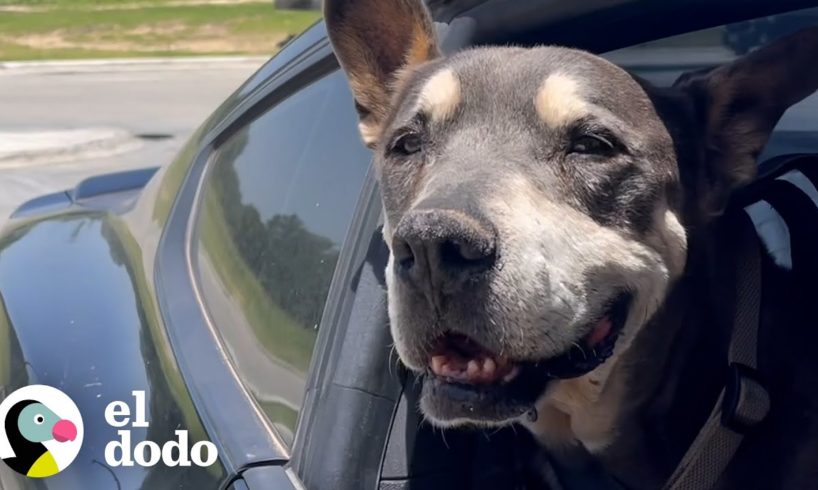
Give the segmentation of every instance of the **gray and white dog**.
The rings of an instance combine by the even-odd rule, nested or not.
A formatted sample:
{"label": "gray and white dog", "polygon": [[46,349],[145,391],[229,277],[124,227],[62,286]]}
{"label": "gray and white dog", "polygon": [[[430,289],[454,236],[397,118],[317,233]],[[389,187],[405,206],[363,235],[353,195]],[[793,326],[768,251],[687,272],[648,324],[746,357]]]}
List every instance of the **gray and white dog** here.
{"label": "gray and white dog", "polygon": [[[632,488],[657,488],[669,476],[698,429],[715,400],[700,393],[717,393],[725,343],[732,325],[732,304],[716,301],[732,290],[730,250],[719,249],[713,224],[733,191],[753,180],[757,157],[784,110],[818,89],[818,29],[806,30],[719,68],[685,75],[671,88],[654,88],[600,57],[576,49],[499,47],[470,49],[445,58],[439,51],[428,12],[415,0],[326,0],[325,17],[333,46],[351,84],[364,140],[373,150],[385,211],[384,238],[391,252],[386,273],[392,336],[402,363],[423,378],[421,410],[438,427],[526,425],[551,454],[567,458],[590,457]],[[815,410],[818,405],[818,362],[807,360],[809,372],[784,359],[770,375],[790,387],[802,381],[810,389],[778,388],[776,405],[762,427],[746,440],[721,482],[728,488],[814,488],[818,485]],[[788,347],[805,341],[818,346],[816,332],[779,334],[768,356],[786,357]],[[535,408],[536,422],[524,416]]]}

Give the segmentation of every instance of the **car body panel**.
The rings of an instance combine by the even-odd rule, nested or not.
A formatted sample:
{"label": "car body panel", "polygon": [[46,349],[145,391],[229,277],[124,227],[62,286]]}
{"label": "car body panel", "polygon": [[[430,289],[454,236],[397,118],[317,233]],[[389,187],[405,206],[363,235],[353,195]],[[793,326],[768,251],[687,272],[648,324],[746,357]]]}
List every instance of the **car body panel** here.
{"label": "car body panel", "polygon": [[[104,423],[104,407],[113,400],[131,401],[130,390],[146,390],[150,432],[133,432],[132,445],[144,439],[160,443],[176,430],[188,430],[192,441],[212,438],[205,430],[180,371],[159,308],[154,277],[156,253],[171,210],[195,156],[201,152],[205,137],[233,108],[227,101],[204,122],[170,164],[121,179],[90,178],[71,190],[32,200],[20,207],[5,226],[0,243],[0,295],[4,306],[0,314],[0,350],[17,354],[0,358],[0,389],[7,393],[27,384],[45,384],[59,388],[75,401],[84,417],[86,433],[82,451],[70,468],[44,481],[24,479],[0,463],[0,488],[64,488],[68,489],[119,488],[219,488],[237,475],[220,461],[208,468],[168,468],[160,464],[150,469],[135,467],[106,468],[104,456],[105,443],[117,439],[116,430]],[[53,346],[71,345],[72,349],[56,350]],[[54,343],[41,339],[55,337]]]}
{"label": "car body panel", "polygon": [[129,467],[106,468],[104,453],[107,442],[118,439],[117,430],[104,422],[105,407],[111,402],[120,400],[133,404],[132,390],[145,390],[150,428],[131,430],[132,444],[148,439],[161,444],[178,429],[189,430],[191,440],[204,440],[206,436],[168,347],[147,273],[142,264],[142,250],[122,219],[113,214],[92,210],[66,213],[43,220],[27,222],[8,231],[0,241],[0,289],[5,307],[0,313],[13,345],[5,347],[16,354],[4,358],[1,375],[4,391],[9,392],[26,384],[45,384],[59,388],[75,401],[84,417],[85,435],[81,452],[73,464],[61,473],[42,482],[22,479],[0,464],[3,488],[55,488],[66,489],[111,488],[117,479],[124,488],[171,488],[200,486],[214,488],[226,479],[225,470],[218,464],[205,469],[194,466],[184,470],[157,465],[151,468]]}
{"label": "car body panel", "polygon": [[75,204],[87,209],[97,209],[120,213],[130,208],[140,194],[142,189],[150,180],[158,169],[154,167],[100,175],[85,179],[72,189],[42,196],[32,199],[22,204],[10,214],[10,220],[17,220],[36,217],[65,211]]}
{"label": "car body panel", "polygon": [[[194,133],[173,162],[157,170],[88,179],[72,190],[38,198],[22,205],[7,224],[0,239],[0,298],[11,298],[0,313],[0,353],[9,352],[0,361],[0,388],[6,394],[23,385],[39,383],[58,387],[75,400],[87,423],[83,450],[71,467],[47,481],[46,488],[107,488],[117,480],[122,488],[215,488],[225,486],[247,467],[285,462],[286,452],[270,433],[248,399],[237,396],[222,398],[224,389],[209,389],[216,376],[240,389],[224,355],[220,364],[194,346],[219,349],[210,335],[191,335],[189,322],[202,322],[198,298],[191,298],[193,287],[175,288],[163,279],[157,262],[170,219],[184,188],[195,193],[196,185],[183,187],[188,178],[198,182],[213,141],[276,86],[272,81],[307,57],[296,41],[296,51],[284,50],[282,60],[292,53],[291,63],[269,70],[281,61],[275,57],[255,90],[246,87],[224,102]],[[132,445],[144,439],[161,443],[176,430],[189,430],[191,442],[208,438],[219,447],[220,461],[207,468],[105,468],[104,444],[117,438],[116,430],[103,423],[104,407],[113,400],[129,400],[131,390],[146,390],[149,407],[150,433],[134,431]],[[43,483],[22,478],[0,463],[1,488],[42,488]],[[193,396],[178,361],[191,370],[190,363],[206,366],[212,371],[198,374],[205,386],[194,384]],[[188,318],[171,325],[177,306],[186,303],[188,312],[198,313],[200,318]],[[230,402],[235,403],[236,424],[222,423]],[[324,59],[331,53],[321,26],[318,31]],[[182,267],[181,277],[187,265],[173,258],[165,264]],[[185,212],[175,216],[186,222],[191,202]],[[71,349],[55,350],[55,346],[71,345]],[[195,399],[210,392],[211,400]],[[186,236],[186,225],[181,225],[181,237]],[[233,431],[244,422],[246,430]],[[186,243],[171,240],[173,246]]]}

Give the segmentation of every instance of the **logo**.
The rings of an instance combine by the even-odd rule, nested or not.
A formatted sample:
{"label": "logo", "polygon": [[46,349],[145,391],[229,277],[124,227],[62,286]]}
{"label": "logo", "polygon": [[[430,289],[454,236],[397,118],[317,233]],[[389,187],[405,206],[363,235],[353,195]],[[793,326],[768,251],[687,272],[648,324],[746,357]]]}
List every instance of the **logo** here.
{"label": "logo", "polygon": [[210,441],[198,441],[189,448],[189,436],[187,430],[175,430],[176,441],[170,440],[161,445],[155,442],[147,440],[140,441],[132,447],[131,430],[126,427],[148,428],[146,394],[142,390],[131,391],[134,398],[133,413],[126,401],[114,401],[107,406],[105,412],[105,420],[111,427],[118,428],[117,433],[120,439],[109,442],[105,448],[105,462],[112,467],[129,466],[153,467],[161,460],[163,464],[169,467],[194,465],[204,467],[212,465],[218,458],[217,446]]}
{"label": "logo", "polygon": [[83,441],[84,427],[80,412],[72,400],[58,389],[43,385],[31,385],[16,390],[0,403],[0,456],[5,464],[17,472],[32,478],[44,478],[55,475],[68,467],[79,453]]}

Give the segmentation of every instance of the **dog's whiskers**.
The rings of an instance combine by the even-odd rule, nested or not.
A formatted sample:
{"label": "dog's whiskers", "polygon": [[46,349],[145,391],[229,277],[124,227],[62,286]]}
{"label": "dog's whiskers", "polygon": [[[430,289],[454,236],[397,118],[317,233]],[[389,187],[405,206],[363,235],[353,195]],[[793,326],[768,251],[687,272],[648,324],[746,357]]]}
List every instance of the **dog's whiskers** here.
{"label": "dog's whiskers", "polygon": [[440,432],[442,440],[447,449],[451,449],[446,439],[445,434],[446,431],[444,429],[440,429]]}
{"label": "dog's whiskers", "polygon": [[[577,342],[576,341],[572,341],[572,345],[578,349],[582,355],[583,356],[583,360],[587,360],[588,357],[582,346]],[[570,352],[569,350],[569,354],[570,356]]]}
{"label": "dog's whiskers", "polygon": [[[392,357],[394,356],[395,361],[394,363],[394,367],[397,372],[400,366],[400,361],[395,344],[391,342],[390,347],[390,351],[389,356]],[[396,374],[396,372],[393,372],[393,364],[391,361],[388,365],[388,373],[390,377]]]}

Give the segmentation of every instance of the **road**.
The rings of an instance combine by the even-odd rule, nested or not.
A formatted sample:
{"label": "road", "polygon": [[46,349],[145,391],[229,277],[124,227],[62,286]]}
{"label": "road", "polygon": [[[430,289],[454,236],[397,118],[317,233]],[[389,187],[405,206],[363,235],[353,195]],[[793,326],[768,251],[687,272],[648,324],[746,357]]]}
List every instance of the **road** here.
{"label": "road", "polygon": [[[119,139],[103,151],[80,151],[62,155],[50,148],[46,155],[29,154],[11,164],[0,163],[0,224],[23,201],[42,194],[70,188],[88,175],[167,164],[195,128],[231,93],[263,63],[262,59],[252,59],[178,62],[150,62],[119,64],[20,64],[10,67],[0,67],[0,136],[6,143],[16,135],[36,140],[39,132],[50,132],[42,134],[44,143],[59,141],[54,135],[70,130],[69,135],[81,130],[101,131],[116,135]],[[139,135],[159,135],[160,139],[143,139]]]}
{"label": "road", "polygon": [[[89,175],[167,164],[189,136],[215,108],[263,63],[262,58],[240,62],[115,65],[53,66],[0,68],[0,226],[20,203],[35,196],[70,188]],[[218,324],[229,324],[235,327],[221,332],[248,387],[261,401],[277,403],[297,412],[304,393],[305,376],[273,359],[256,341],[251,327],[223,289],[205,259],[202,269],[202,281],[209,298],[216,301],[211,309]],[[108,146],[74,151],[69,148],[90,135],[103,138]],[[145,134],[171,136],[165,139],[146,139],[137,137]],[[10,144],[2,139],[4,135],[12,135],[17,143]],[[14,149],[22,157],[6,158]],[[279,430],[286,432],[288,428],[279,424]]]}

